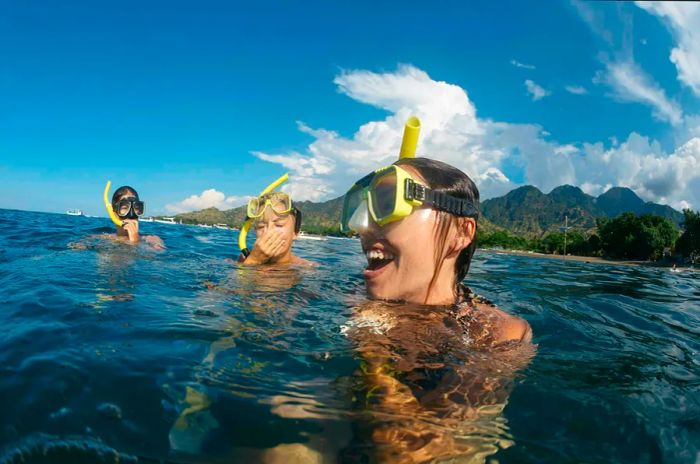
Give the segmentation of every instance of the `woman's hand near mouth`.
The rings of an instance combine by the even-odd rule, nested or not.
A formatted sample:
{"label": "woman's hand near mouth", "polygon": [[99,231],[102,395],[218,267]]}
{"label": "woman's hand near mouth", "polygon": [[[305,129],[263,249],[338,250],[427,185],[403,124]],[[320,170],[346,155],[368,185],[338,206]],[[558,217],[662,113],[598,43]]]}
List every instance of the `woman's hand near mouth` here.
{"label": "woman's hand near mouth", "polygon": [[263,236],[256,240],[250,254],[245,260],[245,264],[265,264],[275,257],[279,256],[285,251],[286,241],[279,232],[278,233],[273,230],[268,230]]}
{"label": "woman's hand near mouth", "polygon": [[135,243],[139,242],[139,223],[138,221],[126,219],[127,220],[123,220],[123,229],[127,232],[128,236],[130,242]]}

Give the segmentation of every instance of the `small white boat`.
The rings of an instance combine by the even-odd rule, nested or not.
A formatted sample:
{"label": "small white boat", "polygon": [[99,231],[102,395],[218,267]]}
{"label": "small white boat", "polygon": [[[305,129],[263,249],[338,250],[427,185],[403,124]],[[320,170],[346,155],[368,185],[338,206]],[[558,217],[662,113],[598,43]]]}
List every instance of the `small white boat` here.
{"label": "small white boat", "polygon": [[315,235],[311,235],[301,232],[298,236],[297,238],[305,240],[306,240],[327,241],[326,237],[322,236]]}
{"label": "small white boat", "polygon": [[143,217],[139,219],[142,222],[154,222],[154,218],[152,217]]}
{"label": "small white boat", "polygon": [[224,229],[228,230],[230,228],[225,224],[216,224],[212,227],[219,229]]}
{"label": "small white boat", "polygon": [[198,227],[205,228],[212,228],[213,226],[206,224],[197,224]]}
{"label": "small white boat", "polygon": [[161,219],[154,219],[154,223],[155,222],[166,224],[177,224],[174,217],[164,217]]}
{"label": "small white boat", "polygon": [[66,212],[67,215],[74,216],[83,216],[83,212],[79,209],[68,209]]}

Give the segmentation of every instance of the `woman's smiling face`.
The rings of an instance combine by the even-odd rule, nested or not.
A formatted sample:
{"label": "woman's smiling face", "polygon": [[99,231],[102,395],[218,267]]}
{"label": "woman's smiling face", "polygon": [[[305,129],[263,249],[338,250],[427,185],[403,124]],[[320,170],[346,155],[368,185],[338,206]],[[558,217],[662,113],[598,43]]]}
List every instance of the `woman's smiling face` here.
{"label": "woman's smiling face", "polygon": [[[435,273],[436,263],[438,217],[440,213],[430,208],[416,208],[409,216],[381,227],[371,220],[368,228],[360,232],[362,247],[369,264],[363,273],[368,294],[371,298],[422,303],[427,301],[428,292]],[[402,166],[416,181],[427,184],[416,170],[409,166]],[[444,250],[440,250],[439,256],[444,255]],[[448,269],[449,273],[453,275],[453,269]]]}

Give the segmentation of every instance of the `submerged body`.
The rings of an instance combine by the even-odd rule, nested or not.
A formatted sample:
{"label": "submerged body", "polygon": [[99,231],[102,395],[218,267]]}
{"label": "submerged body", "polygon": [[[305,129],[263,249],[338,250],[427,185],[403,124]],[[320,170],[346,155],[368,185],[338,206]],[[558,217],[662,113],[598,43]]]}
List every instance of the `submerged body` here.
{"label": "submerged body", "polygon": [[534,353],[531,329],[526,321],[506,313],[463,286],[476,246],[478,191],[466,174],[444,163],[423,158],[409,158],[360,179],[346,196],[342,222],[359,234],[368,265],[363,272],[367,296],[376,302],[362,305],[355,311],[349,334],[364,365],[359,375],[367,391],[364,407],[372,414],[363,432],[374,445],[372,453],[379,462],[427,462],[435,459],[460,457],[479,462],[505,445],[502,434],[485,434],[479,443],[474,443],[474,434],[465,439],[465,427],[489,428],[493,421],[499,422],[516,372],[526,366]]}

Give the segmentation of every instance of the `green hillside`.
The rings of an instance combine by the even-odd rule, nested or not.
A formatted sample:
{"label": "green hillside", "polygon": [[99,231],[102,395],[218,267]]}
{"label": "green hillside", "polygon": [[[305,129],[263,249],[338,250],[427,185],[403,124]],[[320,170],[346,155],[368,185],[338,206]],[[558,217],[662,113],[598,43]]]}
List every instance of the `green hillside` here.
{"label": "green hillside", "polygon": [[[654,214],[670,219],[678,225],[684,216],[668,206],[643,201],[631,189],[615,187],[596,198],[586,194],[577,187],[565,185],[556,188],[546,195],[534,186],[520,187],[501,197],[486,200],[481,203],[482,216],[479,222],[479,227],[482,233],[491,233],[503,229],[532,238],[541,237],[547,233],[558,231],[568,216],[568,225],[586,232],[596,227],[596,219],[615,217],[624,212],[633,212],[637,214]],[[303,214],[302,230],[309,233],[322,234],[339,234],[339,220],[342,207],[342,196],[323,202],[304,201],[295,203]],[[177,215],[176,219],[188,224],[226,224],[232,227],[240,227],[245,217],[244,206],[224,211],[213,208]]]}
{"label": "green hillside", "polygon": [[564,224],[567,217],[569,226],[584,230],[595,229],[597,217],[611,218],[625,212],[632,212],[636,214],[655,214],[669,219],[678,225],[683,217],[681,213],[668,206],[643,201],[630,189],[618,187],[612,189],[596,198],[586,194],[577,187],[565,185],[556,188],[546,195],[534,186],[526,186],[515,189],[504,196],[483,201],[481,207],[483,216],[495,224],[516,233],[533,238],[540,237],[549,232],[558,231]]}

